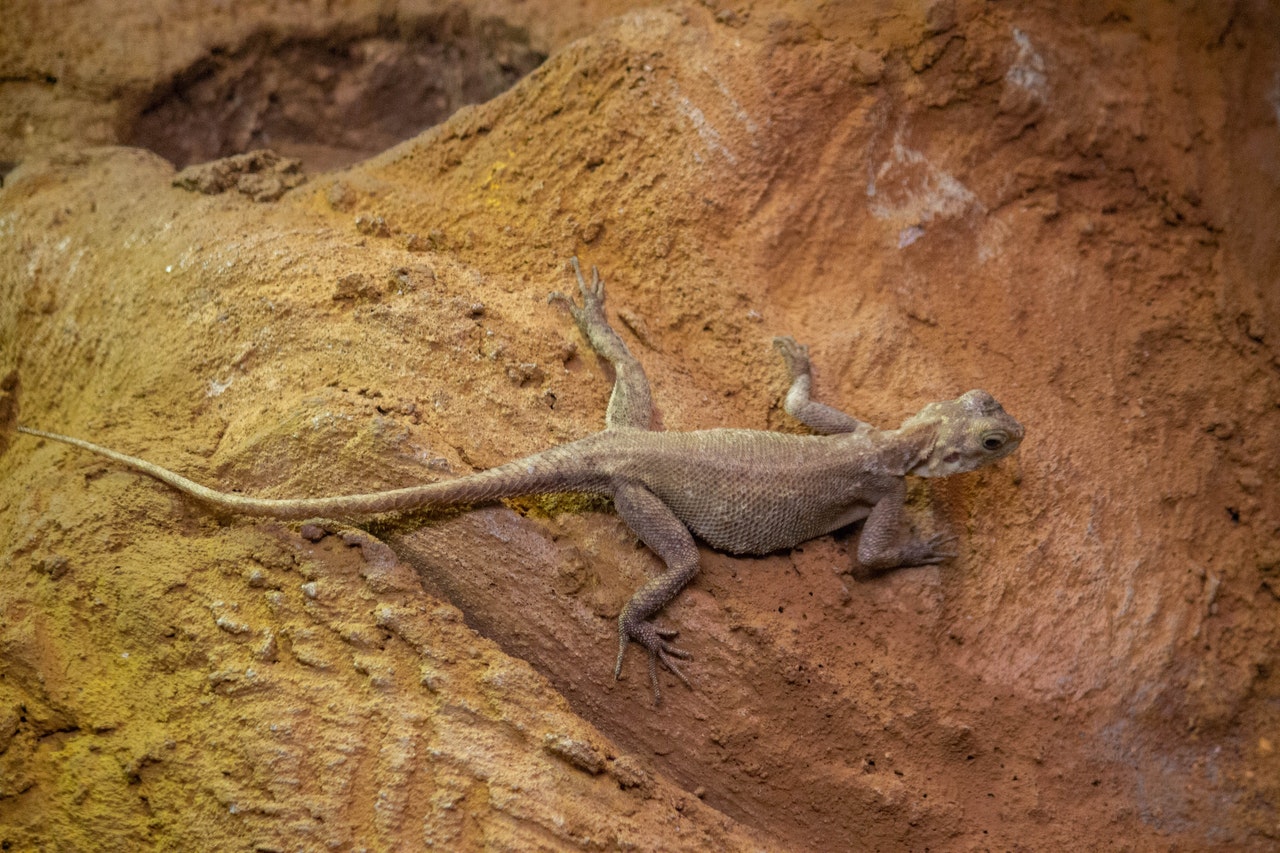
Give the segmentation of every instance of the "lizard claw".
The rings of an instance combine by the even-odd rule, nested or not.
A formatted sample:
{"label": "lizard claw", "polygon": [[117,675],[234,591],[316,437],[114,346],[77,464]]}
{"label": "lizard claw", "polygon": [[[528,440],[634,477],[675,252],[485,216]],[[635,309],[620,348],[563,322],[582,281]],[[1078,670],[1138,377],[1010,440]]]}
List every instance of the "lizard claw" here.
{"label": "lizard claw", "polygon": [[657,629],[651,622],[643,621],[628,626],[621,618],[619,624],[619,651],[614,671],[615,680],[620,679],[623,660],[627,647],[632,639],[644,646],[648,654],[648,668],[656,706],[661,703],[661,694],[658,675],[659,663],[678,678],[687,688],[692,689],[692,684],[672,659],[688,660],[692,657],[690,653],[672,645],[668,641],[678,635],[678,631],[673,630]]}
{"label": "lizard claw", "polygon": [[949,534],[936,534],[928,537],[925,541],[918,543],[918,550],[914,557],[913,563],[919,565],[940,563],[958,556],[958,551],[945,547],[957,541],[957,537]]}

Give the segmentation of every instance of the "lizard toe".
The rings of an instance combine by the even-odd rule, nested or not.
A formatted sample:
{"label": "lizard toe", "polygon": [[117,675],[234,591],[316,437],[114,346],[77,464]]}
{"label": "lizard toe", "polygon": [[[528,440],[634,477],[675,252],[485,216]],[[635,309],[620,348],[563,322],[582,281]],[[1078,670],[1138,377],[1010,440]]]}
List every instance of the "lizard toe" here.
{"label": "lizard toe", "polygon": [[671,645],[663,641],[659,649],[660,653],[683,660],[691,660],[694,656],[688,651]]}
{"label": "lizard toe", "polygon": [[935,534],[927,540],[929,562],[935,563],[958,557],[958,551],[949,547],[958,541],[956,536],[949,534]]}
{"label": "lizard toe", "polygon": [[590,294],[584,287],[584,295],[598,302],[603,303],[604,297],[604,282],[597,267],[592,266],[592,279],[590,285]]}
{"label": "lizard toe", "polygon": [[630,642],[630,638],[623,632],[620,637],[619,649],[615,664],[614,675],[615,681],[620,680],[623,662],[627,648]]}
{"label": "lizard toe", "polygon": [[689,657],[686,653],[676,654],[677,650],[667,649],[658,649],[649,651],[648,665],[655,706],[661,703],[661,692],[658,671],[659,663],[678,678],[681,683],[688,689],[693,690],[691,682],[671,658],[673,655],[685,658]]}
{"label": "lizard toe", "polygon": [[654,656],[664,667],[678,678],[684,685],[687,689],[692,689],[692,684],[680,668],[672,659],[673,656],[685,659],[689,658],[688,653],[675,654],[673,650],[669,650],[658,651]]}
{"label": "lizard toe", "polygon": [[575,255],[570,257],[570,264],[578,283],[580,291],[584,293],[586,292],[586,285],[582,275],[580,263],[578,257]]}

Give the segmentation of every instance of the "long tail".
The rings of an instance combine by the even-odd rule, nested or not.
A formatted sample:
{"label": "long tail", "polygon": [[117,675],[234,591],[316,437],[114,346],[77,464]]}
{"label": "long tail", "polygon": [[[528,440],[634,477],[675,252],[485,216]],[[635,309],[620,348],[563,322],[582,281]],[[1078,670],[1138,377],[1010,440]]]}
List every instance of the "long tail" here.
{"label": "long tail", "polygon": [[182,492],[214,506],[240,514],[284,519],[329,518],[356,518],[428,507],[490,502],[505,497],[571,491],[592,491],[590,484],[570,474],[574,467],[564,465],[570,455],[564,445],[485,471],[451,480],[380,492],[319,498],[285,499],[258,498],[219,491],[200,484],[156,464],[69,436],[18,426],[19,432],[72,445],[121,463],[153,477]]}

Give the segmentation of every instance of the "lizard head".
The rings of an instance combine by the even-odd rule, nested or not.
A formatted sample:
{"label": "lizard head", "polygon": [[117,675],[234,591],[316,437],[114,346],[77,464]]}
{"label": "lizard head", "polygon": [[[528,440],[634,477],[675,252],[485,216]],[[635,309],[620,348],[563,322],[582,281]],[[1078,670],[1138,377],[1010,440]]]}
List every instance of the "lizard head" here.
{"label": "lizard head", "polygon": [[908,472],[923,477],[939,477],[973,470],[1010,454],[1018,447],[1024,435],[1024,427],[1006,413],[997,401],[985,391],[972,390],[953,400],[929,404],[902,425],[900,432],[907,433],[926,430],[933,434],[933,440]]}

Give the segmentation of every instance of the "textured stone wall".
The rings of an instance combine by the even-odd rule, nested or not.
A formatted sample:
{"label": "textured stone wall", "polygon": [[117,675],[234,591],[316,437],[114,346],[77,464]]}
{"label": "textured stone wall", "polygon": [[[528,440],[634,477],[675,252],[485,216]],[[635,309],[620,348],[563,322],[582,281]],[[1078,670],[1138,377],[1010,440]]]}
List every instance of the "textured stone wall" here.
{"label": "textured stone wall", "polygon": [[[234,17],[192,4],[26,4],[0,38],[0,158],[12,164],[0,192],[0,840],[11,849],[616,849],[1271,849],[1279,829],[1280,411],[1280,25],[1267,3],[778,3],[633,9],[596,4],[369,5],[237,4]],[[656,563],[606,508],[526,502],[349,531],[222,517],[121,466],[13,432],[17,423],[88,437],[225,489],[282,497],[390,488],[485,468],[600,428],[609,382],[546,293],[567,287],[570,254],[602,267],[616,324],[649,371],[664,428],[748,427],[800,431],[780,408],[786,377],[768,339],[789,333],[812,346],[818,397],[884,427],[974,386],[991,391],[1028,429],[1020,452],[991,470],[912,487],[918,526],[956,533],[959,557],[945,565],[870,575],[855,567],[856,530],[753,560],[703,551],[703,573],[662,616],[691,651],[692,692],[671,681],[655,710],[637,652],[613,681],[614,617]],[[121,143],[147,143],[179,162],[265,144],[302,163],[251,157],[177,177],[177,164]],[[381,154],[368,156],[464,101],[487,98]],[[543,54],[547,62],[498,95]]]}

